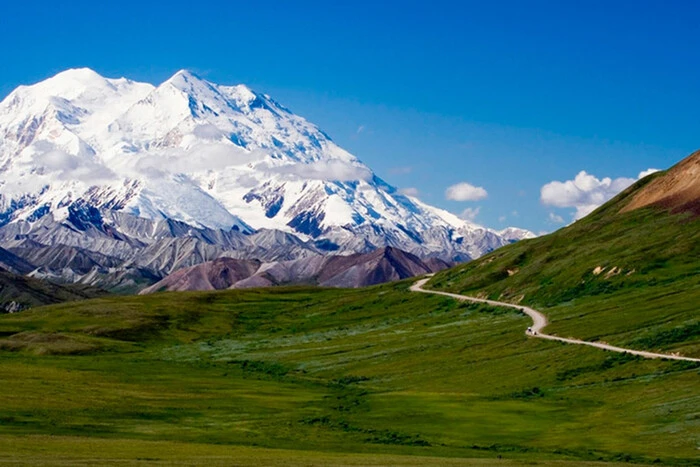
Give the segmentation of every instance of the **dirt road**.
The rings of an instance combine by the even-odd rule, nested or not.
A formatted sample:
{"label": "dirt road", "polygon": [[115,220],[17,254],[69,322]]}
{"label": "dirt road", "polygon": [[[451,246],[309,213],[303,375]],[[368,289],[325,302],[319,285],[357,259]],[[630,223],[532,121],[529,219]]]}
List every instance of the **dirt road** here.
{"label": "dirt road", "polygon": [[482,299],[453,293],[422,289],[422,286],[429,280],[431,276],[419,280],[409,288],[411,291],[416,292],[440,295],[450,297],[458,300],[489,304],[488,305],[512,308],[521,311],[529,316],[533,320],[533,324],[526,333],[528,336],[538,338],[562,342],[570,344],[590,346],[605,350],[636,355],[646,358],[656,359],[660,358],[665,359],[700,362],[700,358],[685,357],[673,354],[665,354],[628,349],[597,342],[590,342],[576,339],[564,338],[547,334],[543,334],[541,331],[548,323],[546,316],[542,313],[530,307],[518,305],[486,299]]}

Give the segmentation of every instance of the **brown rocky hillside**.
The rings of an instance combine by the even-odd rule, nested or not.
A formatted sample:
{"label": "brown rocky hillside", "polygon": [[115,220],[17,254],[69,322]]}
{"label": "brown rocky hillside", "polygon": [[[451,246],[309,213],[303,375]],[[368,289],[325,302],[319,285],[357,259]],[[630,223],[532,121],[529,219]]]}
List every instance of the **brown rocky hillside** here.
{"label": "brown rocky hillside", "polygon": [[648,206],[657,206],[675,212],[691,212],[696,216],[700,216],[700,151],[697,151],[674,166],[642,188],[620,212],[626,212]]}

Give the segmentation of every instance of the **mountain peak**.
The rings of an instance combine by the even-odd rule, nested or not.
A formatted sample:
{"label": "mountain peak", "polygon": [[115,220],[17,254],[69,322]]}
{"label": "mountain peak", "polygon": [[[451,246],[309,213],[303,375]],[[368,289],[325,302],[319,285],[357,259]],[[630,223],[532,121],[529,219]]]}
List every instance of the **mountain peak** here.
{"label": "mountain peak", "polygon": [[38,84],[47,84],[49,85],[44,87],[51,87],[59,90],[65,86],[74,86],[78,85],[85,88],[102,87],[109,86],[109,81],[91,68],[83,67],[81,68],[72,68],[58,73],[46,81]]}
{"label": "mountain peak", "polygon": [[[184,68],[156,88],[149,84],[103,78],[90,68],[70,69],[50,79],[25,89],[0,108],[0,135],[13,135],[0,143],[0,201],[13,208],[0,216],[0,241],[5,223],[8,237],[18,228],[39,229],[39,218],[65,219],[67,206],[101,226],[117,212],[158,223],[163,220],[181,222],[195,229],[230,230],[235,226],[240,233],[263,228],[283,231],[296,237],[312,251],[319,249],[345,254],[363,253],[389,245],[419,256],[438,256],[452,260],[475,257],[510,242],[500,235],[415,200],[400,195],[351,154],[338,146],[313,124],[281,107],[269,97],[242,85],[225,86],[208,81]],[[288,239],[269,240],[282,253]],[[131,229],[116,222],[113,229]],[[381,253],[390,256],[398,252],[390,249]],[[152,238],[140,231],[137,237]]]}
{"label": "mountain peak", "polygon": [[109,81],[90,68],[73,68],[62,71],[43,81],[30,85],[22,85],[17,87],[4,101],[13,98],[21,98],[27,96],[31,96],[33,100],[40,100],[55,96],[70,100],[78,96],[87,89],[100,90],[114,87]]}
{"label": "mountain peak", "polygon": [[190,70],[185,69],[181,69],[165,82],[186,93],[191,95],[203,92],[220,94],[234,100],[239,107],[247,107],[262,96],[268,101],[270,100],[267,96],[263,96],[257,93],[248,86],[244,84],[239,84],[228,86],[218,85],[208,81]]}
{"label": "mountain peak", "polygon": [[210,86],[210,83],[191,71],[186,69],[180,69],[163,84],[170,84],[175,87],[186,92],[201,85],[205,85]]}
{"label": "mountain peak", "polygon": [[194,80],[202,80],[202,78],[200,77],[195,73],[190,70],[186,69],[180,69],[174,74],[173,75],[169,80],[178,79],[178,78]]}
{"label": "mountain peak", "polygon": [[79,67],[77,68],[70,68],[56,74],[53,78],[63,77],[68,78],[87,79],[91,79],[100,78],[104,79],[101,75],[92,69],[88,67]]}

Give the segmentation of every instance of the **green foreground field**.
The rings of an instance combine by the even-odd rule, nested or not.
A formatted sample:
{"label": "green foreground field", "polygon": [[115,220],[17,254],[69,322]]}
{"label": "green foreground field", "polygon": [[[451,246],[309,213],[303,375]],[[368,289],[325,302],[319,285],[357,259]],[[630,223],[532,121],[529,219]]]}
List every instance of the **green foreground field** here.
{"label": "green foreground field", "polygon": [[320,452],[293,450],[269,449],[252,447],[155,441],[101,439],[97,438],[44,436],[6,437],[0,436],[0,452],[10,452],[12,456],[0,457],[0,464],[41,466],[146,465],[189,466],[205,465],[210,466],[277,466],[291,467],[317,465],[322,466],[436,466],[527,466],[594,467],[613,467],[630,464],[616,463],[561,461],[531,461],[479,458],[469,459],[422,456]]}
{"label": "green foreground field", "polygon": [[288,288],[107,298],[41,308],[0,318],[0,462],[33,464],[126,463],[278,465],[518,465],[535,461],[545,465],[587,465],[591,462],[697,465],[700,460],[700,414],[699,365],[646,359],[528,338],[523,333],[530,320],[516,312],[408,292],[409,281],[358,290]]}

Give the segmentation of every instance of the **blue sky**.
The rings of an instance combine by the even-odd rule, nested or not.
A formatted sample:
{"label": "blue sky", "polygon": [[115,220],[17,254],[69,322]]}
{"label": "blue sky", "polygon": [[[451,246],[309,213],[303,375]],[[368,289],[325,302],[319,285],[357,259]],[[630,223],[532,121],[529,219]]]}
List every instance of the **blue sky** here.
{"label": "blue sky", "polygon": [[[318,125],[395,187],[417,191],[419,198],[492,227],[521,226],[537,232],[553,230],[585,212],[588,205],[611,195],[617,178],[634,179],[647,168],[666,168],[698,148],[700,97],[700,37],[697,33],[700,5],[690,1],[488,2],[280,2],[190,1],[152,2],[1,2],[0,6],[0,41],[3,45],[0,92],[3,97],[18,85],[39,81],[67,68],[87,66],[107,76],[160,83],[183,67],[222,84],[244,83],[267,94]],[[485,189],[487,196],[477,200],[473,190],[452,190],[460,200],[447,200],[446,189],[462,182]],[[589,173],[574,182],[550,185],[543,201],[540,189],[554,181],[572,181],[582,171]]]}

